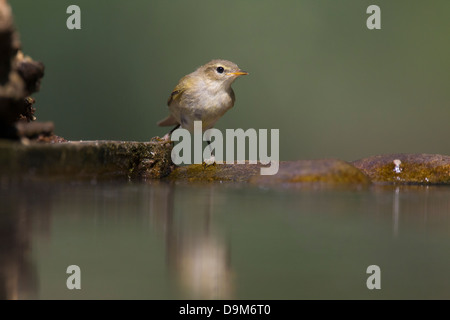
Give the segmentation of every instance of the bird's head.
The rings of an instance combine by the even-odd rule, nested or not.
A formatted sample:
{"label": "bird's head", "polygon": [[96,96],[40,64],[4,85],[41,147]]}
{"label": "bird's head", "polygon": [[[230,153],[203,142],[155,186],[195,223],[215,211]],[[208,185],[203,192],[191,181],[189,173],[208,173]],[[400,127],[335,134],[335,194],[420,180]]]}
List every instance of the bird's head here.
{"label": "bird's head", "polygon": [[199,76],[203,78],[207,82],[216,84],[222,86],[230,86],[236,78],[242,75],[246,75],[249,73],[242,70],[234,63],[226,60],[221,60],[217,59],[213,60],[202,66],[197,70]]}

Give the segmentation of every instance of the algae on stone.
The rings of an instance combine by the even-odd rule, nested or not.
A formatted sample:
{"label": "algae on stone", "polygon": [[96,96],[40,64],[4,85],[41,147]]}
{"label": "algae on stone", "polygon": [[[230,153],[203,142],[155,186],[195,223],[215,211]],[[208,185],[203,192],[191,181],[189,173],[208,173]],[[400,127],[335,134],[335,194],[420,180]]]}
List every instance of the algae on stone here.
{"label": "algae on stone", "polygon": [[212,166],[196,165],[190,165],[177,168],[166,178],[173,181],[199,182],[229,181],[234,182],[249,182],[255,185],[279,185],[288,183],[293,185],[306,184],[319,184],[332,186],[337,185],[353,184],[358,185],[366,185],[370,184],[370,180],[362,172],[351,165],[343,161],[331,159],[326,159],[322,160],[308,160],[280,162],[279,172],[274,175],[260,175],[261,164],[217,164]]}
{"label": "algae on stone", "polygon": [[361,170],[371,178],[375,182],[383,183],[406,184],[450,184],[450,156],[431,154],[391,154],[389,155],[382,155],[370,157],[352,162],[353,165]]}
{"label": "algae on stone", "polygon": [[280,162],[280,167],[278,173],[272,176],[267,176],[257,175],[249,179],[251,183],[260,185],[271,184],[315,184],[332,186],[353,184],[358,185],[370,185],[370,179],[362,172],[345,161],[334,159],[320,159],[316,160],[304,160],[285,162]]}
{"label": "algae on stone", "polygon": [[201,164],[195,164],[178,167],[166,178],[173,181],[196,182],[230,181],[235,182],[247,182],[251,177],[260,173],[261,164],[247,164],[217,164],[209,166],[205,166]]}

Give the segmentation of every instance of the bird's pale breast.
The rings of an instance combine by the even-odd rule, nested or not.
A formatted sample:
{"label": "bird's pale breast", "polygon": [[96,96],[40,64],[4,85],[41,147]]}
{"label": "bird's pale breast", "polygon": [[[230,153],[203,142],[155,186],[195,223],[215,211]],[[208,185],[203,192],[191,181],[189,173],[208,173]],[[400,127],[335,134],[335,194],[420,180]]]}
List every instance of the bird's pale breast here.
{"label": "bird's pale breast", "polygon": [[202,121],[202,128],[205,130],[213,127],[214,125],[224,113],[232,107],[234,103],[232,89],[226,90],[209,90],[205,88],[201,88],[204,90],[196,90],[185,92],[179,101],[174,101],[169,107],[170,111],[179,122],[182,128],[186,129],[192,132],[194,128],[194,121]]}

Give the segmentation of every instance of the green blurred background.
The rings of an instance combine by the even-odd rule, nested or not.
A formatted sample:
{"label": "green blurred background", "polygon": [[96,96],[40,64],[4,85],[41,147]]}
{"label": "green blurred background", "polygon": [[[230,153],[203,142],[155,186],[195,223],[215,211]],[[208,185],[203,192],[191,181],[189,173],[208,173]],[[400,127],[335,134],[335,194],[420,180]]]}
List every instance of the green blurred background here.
{"label": "green blurred background", "polygon": [[[164,135],[168,129],[156,127],[155,123],[167,115],[166,101],[171,91],[181,77],[213,58],[229,59],[250,72],[250,76],[241,78],[234,84],[237,100],[234,108],[218,122],[217,128],[280,128],[280,156],[282,160],[334,157],[352,160],[376,154],[401,152],[450,154],[450,40],[450,1],[398,0],[394,1],[332,0],[274,1],[209,1],[77,0],[20,0],[11,2],[25,53],[46,64],[46,72],[40,92],[35,95],[38,120],[54,120],[57,134],[71,140],[117,139],[145,141],[156,135]],[[382,30],[368,30],[366,26],[366,8],[372,4],[380,5],[382,14]],[[66,29],[67,7],[75,3],[81,7],[82,31]]]}

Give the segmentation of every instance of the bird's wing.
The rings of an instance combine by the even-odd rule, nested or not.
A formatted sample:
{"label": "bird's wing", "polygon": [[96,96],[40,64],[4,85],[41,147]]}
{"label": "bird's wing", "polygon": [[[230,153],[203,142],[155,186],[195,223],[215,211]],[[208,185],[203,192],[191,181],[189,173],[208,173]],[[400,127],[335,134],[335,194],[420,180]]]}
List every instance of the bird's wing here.
{"label": "bird's wing", "polygon": [[183,90],[178,90],[175,88],[173,92],[171,94],[168,100],[167,105],[169,105],[175,100],[176,100],[180,99],[182,94],[183,94]]}
{"label": "bird's wing", "polygon": [[175,87],[170,96],[168,100],[167,105],[170,106],[173,101],[178,100],[180,99],[182,95],[185,90],[185,86],[183,86],[183,80],[182,78],[176,87]]}
{"label": "bird's wing", "polygon": [[[169,107],[174,101],[179,102],[182,98],[183,94],[185,93],[187,88],[189,88],[192,83],[192,78],[187,76],[184,76],[179,82],[172,92],[169,98],[167,103]],[[168,116],[168,117],[162,120],[157,123],[158,126],[166,126],[177,125],[179,124],[177,120],[171,115]]]}
{"label": "bird's wing", "polygon": [[193,87],[195,84],[195,79],[189,75],[186,76],[179,80],[179,82],[172,92],[168,100],[168,106],[169,104],[170,106],[173,101],[180,101],[184,93],[185,94],[187,90],[187,89]]}

